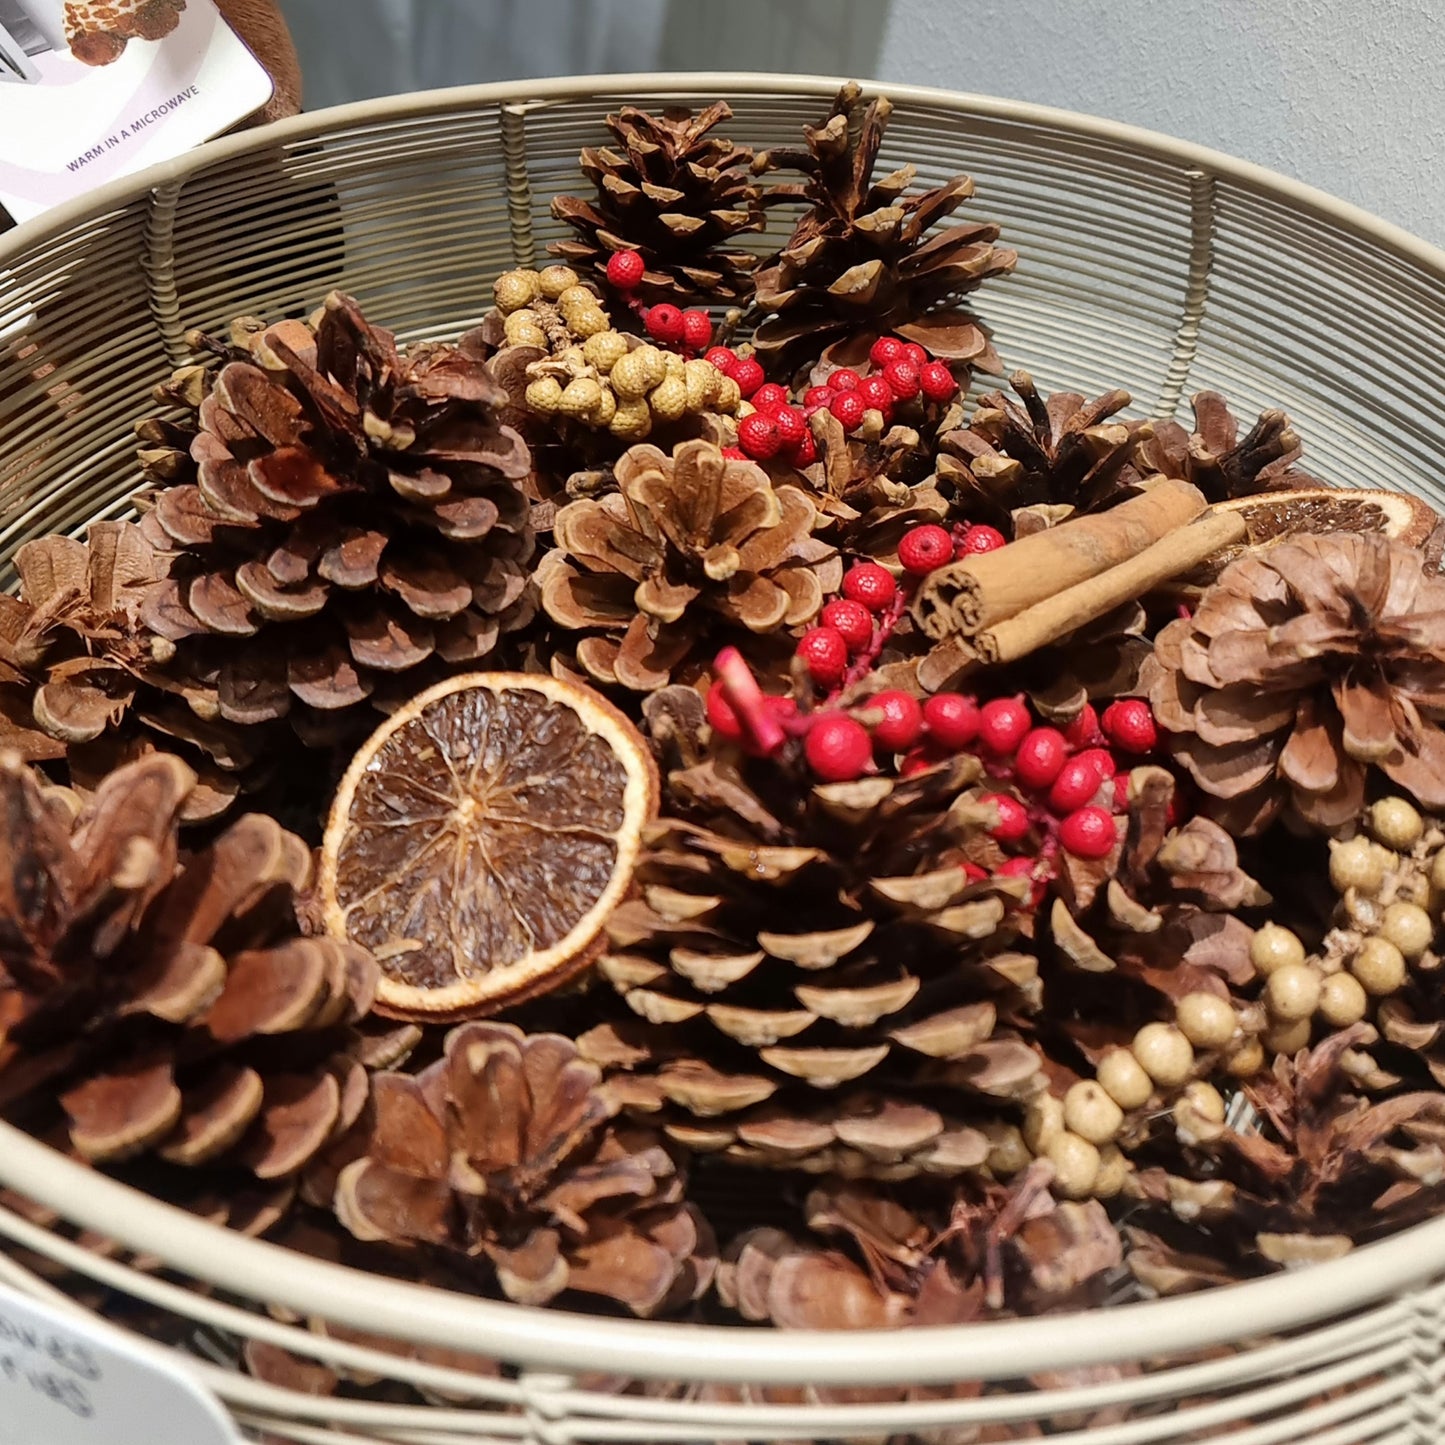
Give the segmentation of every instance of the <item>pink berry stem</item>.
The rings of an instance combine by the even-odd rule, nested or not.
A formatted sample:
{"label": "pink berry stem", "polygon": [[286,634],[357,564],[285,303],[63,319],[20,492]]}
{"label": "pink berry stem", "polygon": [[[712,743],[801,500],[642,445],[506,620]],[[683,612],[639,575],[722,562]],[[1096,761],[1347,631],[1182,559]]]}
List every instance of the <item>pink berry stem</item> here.
{"label": "pink berry stem", "polygon": [[726,647],[717,656],[714,667],[724,698],[733,709],[754,744],[761,752],[771,755],[783,745],[787,735],[778,718],[767,709],[763,695],[755,677],[736,647]]}
{"label": "pink berry stem", "polygon": [[830,702],[843,691],[859,681],[870,673],[906,610],[920,579],[905,577],[893,600],[885,611],[879,615],[872,640],[857,656],[847,671],[842,682],[828,700]]}

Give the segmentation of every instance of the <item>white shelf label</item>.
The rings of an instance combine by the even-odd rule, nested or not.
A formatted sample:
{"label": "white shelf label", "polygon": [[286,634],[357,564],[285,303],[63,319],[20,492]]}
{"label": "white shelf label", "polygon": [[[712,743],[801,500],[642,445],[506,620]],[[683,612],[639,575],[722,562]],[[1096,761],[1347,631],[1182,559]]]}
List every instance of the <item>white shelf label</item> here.
{"label": "white shelf label", "polygon": [[43,1305],[9,1288],[0,1285],[0,1445],[238,1445],[239,1436],[217,1401],[180,1367],[128,1339],[121,1330]]}

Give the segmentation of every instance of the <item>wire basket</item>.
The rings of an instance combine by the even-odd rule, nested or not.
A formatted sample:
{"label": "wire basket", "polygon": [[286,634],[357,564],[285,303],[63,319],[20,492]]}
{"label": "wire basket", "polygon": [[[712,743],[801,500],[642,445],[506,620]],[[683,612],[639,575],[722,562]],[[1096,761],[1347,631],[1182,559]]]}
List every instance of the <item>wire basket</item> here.
{"label": "wire basket", "polygon": [[[99,1309],[141,1334],[185,1342],[177,1357],[259,1438],[308,1445],[448,1445],[464,1441],[612,1442],[920,1440],[946,1445],[1046,1437],[1083,1445],[1137,1445],[1228,1436],[1233,1445],[1361,1445],[1445,1440],[1445,1219],[1316,1267],[1196,1296],[1018,1322],[889,1333],[812,1334],[615,1321],[516,1307],[364,1275],[223,1231],[87,1170],[1,1124],[0,1280],[71,1309]],[[473,87],[345,107],[217,141],[173,163],[110,185],[0,239],[0,559],[31,537],[125,514],[138,483],[130,423],[147,411],[152,383],[189,356],[184,333],[244,314],[303,315],[339,286],[405,339],[454,335],[479,320],[498,271],[539,261],[562,228],[548,216],[551,196],[576,187],[578,148],[605,139],[601,117],[620,102],[733,102],[732,137],[759,147],[793,140],[838,88],[833,79],[689,74]],[[980,298],[1008,368],[1026,367],[1045,389],[1130,390],[1135,414],[1172,418],[1193,390],[1219,388],[1244,412],[1281,405],[1306,439],[1309,470],[1336,484],[1406,489],[1445,504],[1445,253],[1317,192],[1229,158],[1128,127],[1016,103],[893,86],[883,169],[911,160],[929,185],[965,169],[979,182],[973,213],[998,218],[1022,265]],[[238,1368],[245,1342],[282,1348],[322,1367],[292,1388],[262,1382]],[[395,1404],[314,1394],[326,1372],[396,1382]]]}

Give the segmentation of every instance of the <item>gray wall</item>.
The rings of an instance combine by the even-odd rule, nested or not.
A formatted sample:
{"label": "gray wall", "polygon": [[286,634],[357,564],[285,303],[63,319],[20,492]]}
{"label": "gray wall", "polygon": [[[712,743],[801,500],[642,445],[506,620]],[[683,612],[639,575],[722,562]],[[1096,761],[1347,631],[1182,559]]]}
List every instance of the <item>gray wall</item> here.
{"label": "gray wall", "polygon": [[1441,142],[1445,120],[1445,6],[1434,0],[1202,0],[1186,5],[1177,0],[893,0],[877,73],[883,78],[993,94],[1084,111],[1156,129],[1266,165],[1353,202],[1445,246],[1445,172]]}

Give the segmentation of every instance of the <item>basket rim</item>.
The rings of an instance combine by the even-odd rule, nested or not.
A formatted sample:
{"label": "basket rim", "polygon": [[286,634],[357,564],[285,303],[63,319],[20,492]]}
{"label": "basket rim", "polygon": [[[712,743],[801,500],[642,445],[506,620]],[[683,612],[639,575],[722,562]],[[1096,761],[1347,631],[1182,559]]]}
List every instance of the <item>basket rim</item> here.
{"label": "basket rim", "polygon": [[[295,141],[313,139],[347,127],[415,117],[464,106],[577,100],[604,94],[712,93],[832,96],[847,78],[768,72],[699,71],[622,73],[483,83],[381,97],[305,112],[255,128],[229,132],[170,160],[118,178],[22,223],[0,238],[0,266],[86,219],[119,208],[158,188],[182,182],[235,155]],[[1272,169],[1151,129],[1069,110],[983,94],[875,80],[859,81],[863,94],[970,115],[1058,129],[1124,146],[1157,158],[1196,167],[1275,194],[1327,220],[1353,228],[1403,256],[1445,276],[1445,249],[1332,194]]]}
{"label": "basket rim", "polygon": [[[993,1378],[1135,1360],[1260,1338],[1377,1304],[1429,1279],[1432,1261],[1445,1262],[1445,1217],[1421,1224],[1326,1263],[1184,1296],[1030,1319],[869,1331],[799,1331],[608,1318],[547,1308],[531,1308],[365,1273],[228,1230],[93,1170],[2,1121],[0,1143],[6,1185],[79,1225],[242,1297],[317,1315],[377,1335],[463,1350],[565,1375],[584,1370],[637,1377],[779,1384],[852,1385],[944,1384],[961,1377]],[[1079,1329],[1080,1322],[1098,1318],[1100,1329]]]}
{"label": "basket rim", "polygon": [[[615,1319],[515,1305],[370,1275],[226,1230],[98,1173],[0,1121],[3,1182],[74,1222],[247,1299],[282,1305],[377,1334],[462,1349],[566,1376],[584,1370],[651,1378],[817,1385],[950,1383],[963,1375],[992,1378],[1148,1358],[1295,1329],[1386,1301],[1445,1269],[1445,1217],[1414,1227],[1328,1263],[1187,1296],[1109,1308],[1098,1329],[1078,1328],[1094,1311],[1040,1318],[892,1331],[798,1332]],[[721,94],[831,96],[842,82],[829,77],[701,72],[573,77],[457,87],[334,107],[221,137],[180,157],[109,183],[0,236],[0,269],[69,230],[238,155],[366,124],[382,124],[465,107],[582,100],[602,94]],[[1445,251],[1347,202],[1258,165],[1142,128],[1045,106],[925,87],[863,81],[865,95],[885,94],[903,104],[1064,131],[1225,177],[1358,234],[1445,279]]]}

